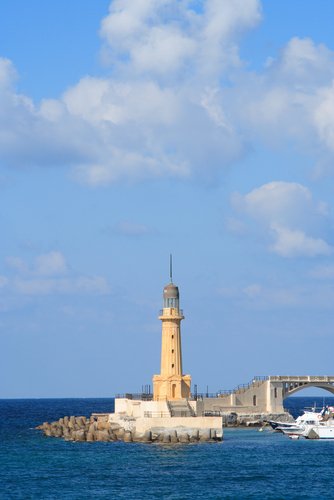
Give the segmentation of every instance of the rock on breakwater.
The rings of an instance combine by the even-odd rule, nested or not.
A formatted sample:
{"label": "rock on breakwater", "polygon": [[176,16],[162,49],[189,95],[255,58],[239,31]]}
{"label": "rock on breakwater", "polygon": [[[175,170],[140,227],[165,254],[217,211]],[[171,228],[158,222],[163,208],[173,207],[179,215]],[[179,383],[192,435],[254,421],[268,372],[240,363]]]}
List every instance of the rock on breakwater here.
{"label": "rock on breakwater", "polygon": [[50,423],[45,422],[35,428],[43,431],[44,435],[48,437],[58,437],[68,441],[107,442],[119,441],[128,442],[141,442],[150,443],[154,442],[165,443],[189,443],[215,441],[221,441],[222,439],[214,429],[198,429],[180,426],[173,428],[154,427],[144,432],[137,432],[135,429],[129,430],[126,420],[124,426],[117,422],[109,421],[108,415],[98,415],[94,414],[88,418],[84,416],[66,416]]}
{"label": "rock on breakwater", "polygon": [[268,423],[270,420],[284,422],[294,422],[294,418],[288,412],[278,413],[240,413],[233,412],[229,413],[223,413],[223,423],[224,427],[262,427],[269,424]]}

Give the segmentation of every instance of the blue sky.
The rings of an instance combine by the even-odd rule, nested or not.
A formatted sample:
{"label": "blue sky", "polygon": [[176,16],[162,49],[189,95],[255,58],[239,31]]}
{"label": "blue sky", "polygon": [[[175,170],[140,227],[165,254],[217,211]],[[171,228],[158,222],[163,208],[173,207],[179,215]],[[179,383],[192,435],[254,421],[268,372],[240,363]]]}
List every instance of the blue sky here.
{"label": "blue sky", "polygon": [[159,369],[161,324],[157,318],[161,303],[162,288],[168,281],[169,252],[174,255],[174,280],[179,286],[186,320],[182,323],[184,371],[191,374],[198,391],[228,389],[252,379],[253,375],[332,374],[334,279],[333,195],[334,121],[334,43],[331,24],[334,12],[333,1],[205,0],[201,1],[151,0],[78,0],[53,2],[14,0],[0,4],[0,351],[0,397],[95,397],[140,390]]}

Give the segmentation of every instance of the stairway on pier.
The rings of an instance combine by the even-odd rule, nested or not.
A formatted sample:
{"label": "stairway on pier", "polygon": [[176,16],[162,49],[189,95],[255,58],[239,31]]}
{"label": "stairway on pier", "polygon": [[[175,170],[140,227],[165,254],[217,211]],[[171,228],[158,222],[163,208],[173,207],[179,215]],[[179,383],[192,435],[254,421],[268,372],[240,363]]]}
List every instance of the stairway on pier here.
{"label": "stairway on pier", "polygon": [[193,409],[190,405],[187,399],[180,399],[182,400],[168,401],[168,405],[171,417],[190,417],[195,416],[194,410]]}

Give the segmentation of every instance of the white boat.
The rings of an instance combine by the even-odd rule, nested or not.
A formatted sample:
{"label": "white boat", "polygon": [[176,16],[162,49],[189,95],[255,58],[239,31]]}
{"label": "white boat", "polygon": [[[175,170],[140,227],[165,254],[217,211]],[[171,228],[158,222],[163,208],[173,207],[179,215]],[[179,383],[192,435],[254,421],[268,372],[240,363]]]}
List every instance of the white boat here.
{"label": "white boat", "polygon": [[287,435],[291,438],[295,439],[302,437],[309,439],[334,439],[334,419],[333,408],[323,410],[320,414],[305,412],[304,416],[308,414],[306,419],[302,423],[297,424],[293,427],[281,429],[283,433]]}
{"label": "white boat", "polygon": [[321,412],[319,413],[312,411],[304,411],[303,415],[299,416],[294,422],[289,422],[269,421],[269,422],[273,429],[279,431],[283,432],[285,431],[294,430],[295,428],[299,429],[305,422],[316,423],[322,418]]}
{"label": "white boat", "polygon": [[298,439],[299,437],[303,437],[307,439],[334,439],[334,421],[332,418],[330,421],[324,422],[320,422],[316,425],[312,424],[306,424],[298,428],[294,428],[289,430],[284,428],[283,433],[289,437],[293,439]]}
{"label": "white boat", "polygon": [[304,437],[308,439],[334,439],[334,420],[332,419],[331,419],[326,422],[321,422],[317,425],[313,426],[306,426]]}

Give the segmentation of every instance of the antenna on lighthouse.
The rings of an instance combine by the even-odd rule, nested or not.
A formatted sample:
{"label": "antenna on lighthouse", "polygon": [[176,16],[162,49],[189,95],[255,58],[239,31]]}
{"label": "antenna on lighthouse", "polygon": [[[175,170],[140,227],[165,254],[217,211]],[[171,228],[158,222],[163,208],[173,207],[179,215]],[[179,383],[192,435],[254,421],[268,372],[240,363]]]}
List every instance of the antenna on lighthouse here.
{"label": "antenna on lighthouse", "polygon": [[172,254],[170,254],[170,280],[171,284],[173,282],[172,279]]}

